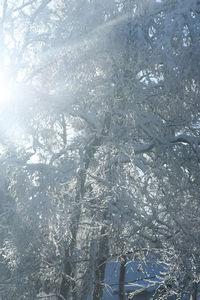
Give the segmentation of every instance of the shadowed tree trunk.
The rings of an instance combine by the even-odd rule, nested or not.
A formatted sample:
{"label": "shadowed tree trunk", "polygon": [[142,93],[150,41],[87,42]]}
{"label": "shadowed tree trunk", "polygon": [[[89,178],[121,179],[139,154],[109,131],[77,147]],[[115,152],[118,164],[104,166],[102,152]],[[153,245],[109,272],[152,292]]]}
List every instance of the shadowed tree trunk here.
{"label": "shadowed tree trunk", "polygon": [[89,255],[89,261],[84,273],[83,280],[80,297],[80,300],[84,299],[88,299],[88,297],[91,292],[91,291],[93,284],[93,273],[95,261],[95,251],[97,242],[96,239],[92,239],[91,241]]}
{"label": "shadowed tree trunk", "polygon": [[[106,114],[103,128],[101,137],[94,137],[93,141],[88,145],[86,147],[83,160],[83,167],[79,172],[77,178],[77,187],[75,201],[76,206],[74,214],[72,217],[70,229],[71,233],[71,241],[65,252],[64,267],[64,272],[60,288],[60,295],[57,300],[64,300],[62,299],[68,300],[70,291],[72,291],[72,296],[73,300],[77,300],[76,291],[75,272],[76,266],[72,263],[70,258],[73,256],[76,245],[77,240],[77,236],[79,225],[81,214],[81,200],[85,194],[85,185],[87,173],[88,167],[89,169],[90,162],[94,156],[99,146],[101,145],[103,137],[107,135],[109,126],[109,116],[110,115]],[[102,242],[105,246],[108,243],[105,240],[105,236]]]}
{"label": "shadowed tree trunk", "polygon": [[[77,240],[77,236],[81,214],[81,200],[84,196],[86,191],[85,189],[85,185],[87,174],[88,169],[91,161],[95,154],[98,148],[102,143],[104,137],[108,135],[110,124],[110,115],[107,111],[105,114],[104,125],[100,137],[95,136],[90,144],[85,147],[85,151],[83,159],[82,167],[79,172],[77,178],[77,185],[75,201],[76,206],[75,209],[74,216],[72,216],[70,231],[71,231],[71,241],[65,252],[64,267],[64,272],[60,288],[60,295],[57,300],[64,300],[62,299],[68,300],[69,296],[70,290],[72,290],[72,296],[73,300],[77,299],[75,287],[75,280],[74,276],[76,267],[70,261],[70,257],[73,256],[76,245]],[[101,233],[102,238],[100,242],[100,248],[103,249],[104,245],[108,245],[107,237],[104,233],[103,237]],[[104,274],[102,262],[96,264],[101,267],[101,272],[98,274]],[[101,230],[102,232],[105,231],[104,226]],[[96,300],[100,300],[100,298],[96,298]]]}
{"label": "shadowed tree trunk", "polygon": [[196,282],[193,283],[192,293],[190,299],[191,300],[198,300],[198,283]]}
{"label": "shadowed tree trunk", "polygon": [[125,299],[124,290],[125,279],[126,271],[126,255],[123,255],[122,258],[120,266],[119,284],[119,300],[123,300]]}
{"label": "shadowed tree trunk", "polygon": [[90,147],[86,152],[84,162],[84,166],[83,170],[80,170],[77,179],[77,188],[75,200],[75,204],[77,204],[75,209],[74,216],[72,216],[71,224],[70,228],[71,234],[71,241],[69,245],[66,249],[65,252],[64,267],[64,271],[63,278],[61,283],[59,300],[68,299],[70,290],[72,290],[72,296],[73,300],[76,300],[75,281],[74,274],[75,276],[75,264],[72,263],[70,258],[73,256],[76,245],[80,218],[81,214],[81,200],[84,196],[85,192],[85,185],[87,169],[89,168],[90,159],[92,158],[95,152],[96,147],[98,147],[100,143],[100,139],[96,138]]}
{"label": "shadowed tree trunk", "polygon": [[104,280],[106,264],[109,252],[108,243],[108,237],[107,230],[107,226],[103,226],[101,229],[101,234],[100,238],[99,247],[96,260],[96,265],[94,277],[94,288],[92,300],[101,300],[103,295],[104,284]]}

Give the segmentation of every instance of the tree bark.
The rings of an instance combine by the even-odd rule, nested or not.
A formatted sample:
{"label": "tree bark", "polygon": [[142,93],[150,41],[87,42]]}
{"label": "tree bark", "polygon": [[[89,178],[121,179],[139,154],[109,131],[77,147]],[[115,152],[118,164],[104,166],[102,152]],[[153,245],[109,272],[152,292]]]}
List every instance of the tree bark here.
{"label": "tree bark", "polygon": [[123,254],[122,259],[120,266],[119,284],[119,300],[123,300],[125,299],[124,290],[125,279],[126,271],[126,255],[124,255]]}
{"label": "tree bark", "polygon": [[95,255],[96,243],[97,245],[96,239],[92,239],[90,245],[89,257],[89,261],[83,277],[83,281],[81,290],[80,299],[80,300],[84,299],[82,300],[88,299],[88,297],[91,292],[91,290],[93,286],[93,273],[95,261]]}
{"label": "tree bark", "polygon": [[[74,256],[73,255],[77,240],[77,236],[81,214],[81,200],[85,194],[85,184],[87,172],[92,158],[93,158],[98,148],[102,143],[103,137],[107,136],[110,125],[110,113],[105,113],[104,125],[100,137],[95,136],[93,140],[90,144],[85,147],[85,151],[81,168],[80,169],[77,180],[77,190],[75,200],[76,206],[75,210],[75,215],[71,222],[71,233],[72,237],[71,242],[65,252],[64,271],[64,275],[62,279],[60,290],[60,295],[57,300],[64,300],[62,299],[69,300],[69,295],[71,289],[72,291],[72,296],[73,300],[76,300],[75,281],[74,275],[75,273],[75,266],[70,263],[70,256]],[[101,279],[105,272],[105,258],[103,258],[103,262],[99,260],[97,265],[100,266],[100,273],[98,273],[97,278],[99,275]],[[108,244],[108,236],[102,236],[102,241],[100,241],[100,247],[103,252],[103,247]],[[96,300],[100,300],[102,298],[96,298]]]}
{"label": "tree bark", "polygon": [[103,295],[104,283],[105,272],[106,264],[108,256],[109,249],[108,248],[108,242],[107,227],[105,226],[104,225],[101,229],[101,233],[99,247],[97,256],[96,261],[96,267],[94,277],[94,287],[92,300],[101,300]]}
{"label": "tree bark", "polygon": [[191,298],[190,296],[190,300],[198,300],[198,284],[199,283],[195,282],[193,284]]}
{"label": "tree bark", "polygon": [[83,166],[80,170],[77,177],[77,186],[75,200],[76,206],[74,214],[72,217],[70,229],[71,233],[71,241],[69,245],[65,250],[64,267],[64,272],[60,288],[60,295],[57,300],[69,299],[69,294],[71,290],[72,293],[72,299],[75,300],[77,299],[76,293],[75,280],[75,264],[70,263],[70,257],[72,257],[76,246],[78,229],[81,215],[81,200],[84,196],[85,192],[85,185],[87,170],[88,170],[91,158],[95,155],[96,149],[101,143],[101,139],[96,137],[94,140],[85,151],[85,154],[83,160]]}

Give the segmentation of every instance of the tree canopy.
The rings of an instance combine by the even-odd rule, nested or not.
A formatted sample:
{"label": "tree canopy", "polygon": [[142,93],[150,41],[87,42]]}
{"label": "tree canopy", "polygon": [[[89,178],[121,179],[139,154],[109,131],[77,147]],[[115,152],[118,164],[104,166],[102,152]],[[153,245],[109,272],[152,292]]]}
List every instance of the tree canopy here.
{"label": "tree canopy", "polygon": [[[162,300],[174,294],[179,297],[190,293],[192,300],[197,300],[200,280],[199,253],[200,246],[199,235],[199,183],[200,143],[199,127],[200,105],[199,99],[200,53],[200,2],[196,0],[67,0],[0,0],[0,162],[1,168],[0,187],[0,296],[4,299],[36,299],[40,292],[55,295],[58,300],[81,300],[86,299],[101,300],[103,295],[105,267],[107,261],[120,261],[123,266],[129,259],[144,262],[154,261],[165,266],[166,270],[159,287]],[[123,289],[121,285],[119,298],[124,300]]]}

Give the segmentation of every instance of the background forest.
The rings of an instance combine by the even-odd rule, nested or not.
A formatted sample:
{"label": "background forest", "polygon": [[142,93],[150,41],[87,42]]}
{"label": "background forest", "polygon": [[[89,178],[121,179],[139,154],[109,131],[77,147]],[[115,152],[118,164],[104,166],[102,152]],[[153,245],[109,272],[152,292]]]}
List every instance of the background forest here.
{"label": "background forest", "polygon": [[[40,292],[56,295],[58,300],[86,300],[90,294],[93,300],[101,300],[104,287],[103,282],[106,262],[136,260],[141,262],[154,261],[167,267],[167,272],[161,277],[162,300],[171,295],[191,294],[191,300],[196,300],[198,296],[200,276],[200,130],[200,1],[196,0],[17,0],[0,0],[0,228],[0,295],[3,300],[35,300]],[[120,300],[124,300],[121,288]]]}

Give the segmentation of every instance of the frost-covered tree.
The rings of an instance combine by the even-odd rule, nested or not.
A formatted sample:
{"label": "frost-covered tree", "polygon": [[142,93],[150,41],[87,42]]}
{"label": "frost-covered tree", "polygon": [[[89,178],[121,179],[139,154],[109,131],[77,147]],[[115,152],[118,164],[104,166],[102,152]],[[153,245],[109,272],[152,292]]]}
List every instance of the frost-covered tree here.
{"label": "frost-covered tree", "polygon": [[4,170],[2,188],[1,215],[14,216],[5,224],[5,218],[1,218],[1,232],[2,240],[0,257],[2,268],[6,269],[1,279],[6,286],[2,293],[14,299],[35,299],[40,290],[57,294],[58,299],[87,299],[89,294],[95,299],[102,299],[103,283],[106,261],[120,259],[123,263],[128,258],[147,259],[152,253],[160,263],[166,264],[168,270],[163,280],[163,295],[191,293],[196,300],[199,277],[198,257],[199,241],[198,235],[199,125],[199,1],[156,1],[152,0],[144,1],[85,1],[37,1],[23,2],[4,1],[1,6],[1,52],[2,62],[12,93],[7,94],[1,117],[2,130],[1,139],[1,165]]}
{"label": "frost-covered tree", "polygon": [[[194,207],[197,209],[198,189],[194,182],[198,181],[199,137],[198,70],[199,36],[198,1],[184,2],[172,1],[168,2],[162,1],[161,3],[145,5],[140,2],[141,6],[133,6],[134,16],[125,28],[126,33],[129,37],[128,42],[124,48],[125,57],[128,62],[124,74],[126,81],[121,84],[122,97],[132,102],[130,107],[135,115],[134,120],[135,124],[132,133],[132,144],[134,148],[134,158],[136,166],[141,170],[138,178],[143,210],[138,212],[138,219],[146,214],[147,223],[140,220],[140,228],[137,235],[145,240],[150,242],[149,246],[153,250],[154,244],[162,255],[162,260],[169,266],[170,274],[168,279],[172,283],[172,292],[181,293],[191,292],[193,299],[197,298],[198,272],[197,253],[192,251],[199,248],[198,239],[194,237],[194,226],[198,224]],[[194,244],[189,248],[188,244]]]}

